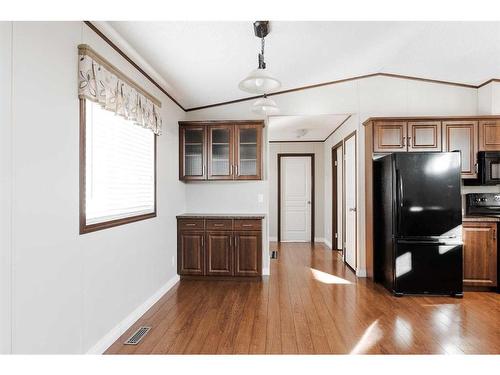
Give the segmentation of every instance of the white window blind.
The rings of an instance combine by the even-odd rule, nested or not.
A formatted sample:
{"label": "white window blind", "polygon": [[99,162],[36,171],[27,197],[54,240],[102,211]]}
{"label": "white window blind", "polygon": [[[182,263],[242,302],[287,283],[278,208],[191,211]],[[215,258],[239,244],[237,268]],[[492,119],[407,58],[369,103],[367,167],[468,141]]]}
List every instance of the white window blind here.
{"label": "white window blind", "polygon": [[154,134],[151,130],[143,128],[124,118],[104,109],[98,104],[86,100],[86,208],[86,221],[87,225],[154,212],[155,193],[154,146]]}

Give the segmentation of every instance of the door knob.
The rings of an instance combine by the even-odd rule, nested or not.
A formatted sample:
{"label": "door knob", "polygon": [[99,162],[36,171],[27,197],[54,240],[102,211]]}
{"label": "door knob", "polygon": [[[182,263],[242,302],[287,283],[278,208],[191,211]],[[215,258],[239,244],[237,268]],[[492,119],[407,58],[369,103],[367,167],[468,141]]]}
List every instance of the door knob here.
{"label": "door knob", "polygon": [[311,204],[311,201],[307,201],[307,204]]}
{"label": "door knob", "polygon": [[356,208],[349,208],[349,211],[352,212],[356,212]]}

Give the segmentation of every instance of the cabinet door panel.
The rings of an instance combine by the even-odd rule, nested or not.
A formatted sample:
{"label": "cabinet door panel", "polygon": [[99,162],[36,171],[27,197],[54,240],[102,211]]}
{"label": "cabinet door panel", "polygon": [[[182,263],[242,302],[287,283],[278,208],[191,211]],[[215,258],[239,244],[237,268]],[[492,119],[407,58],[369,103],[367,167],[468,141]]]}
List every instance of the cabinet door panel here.
{"label": "cabinet door panel", "polygon": [[408,122],[408,151],[412,152],[417,151],[441,151],[441,122],[431,121],[420,121],[416,122]]}
{"label": "cabinet door panel", "polygon": [[473,179],[477,178],[477,173],[478,129],[478,125],[477,121],[446,121],[442,123],[443,135],[443,151],[445,152],[457,150],[461,152],[461,176],[465,179]]}
{"label": "cabinet door panel", "polygon": [[235,179],[244,180],[258,180],[262,179],[262,125],[236,125],[236,137],[235,144],[236,156]]}
{"label": "cabinet door panel", "polygon": [[390,152],[407,151],[406,141],[407,133],[407,126],[406,122],[383,122],[379,121],[374,123],[374,152]]}
{"label": "cabinet door panel", "polygon": [[261,275],[262,261],[262,239],[261,232],[247,232],[235,232],[235,270],[234,274],[238,276],[257,276]]}
{"label": "cabinet door panel", "polygon": [[234,165],[234,125],[212,125],[208,127],[208,179],[216,179],[220,180],[229,179],[233,179]]}
{"label": "cabinet door panel", "polygon": [[179,164],[180,162],[179,177],[182,180],[204,180],[207,178],[206,169],[206,127],[202,126],[180,126],[179,143]]}
{"label": "cabinet door panel", "polygon": [[479,122],[479,151],[500,151],[500,120],[486,120]]}
{"label": "cabinet door panel", "polygon": [[232,232],[217,232],[207,231],[206,262],[206,274],[210,275],[229,276],[233,275],[233,263]]}
{"label": "cabinet door panel", "polygon": [[464,270],[464,285],[477,286],[497,286],[497,250],[496,223],[465,222],[463,226],[464,256],[463,254]]}
{"label": "cabinet door panel", "polygon": [[178,271],[179,275],[204,275],[204,231],[183,231],[179,233],[178,240]]}

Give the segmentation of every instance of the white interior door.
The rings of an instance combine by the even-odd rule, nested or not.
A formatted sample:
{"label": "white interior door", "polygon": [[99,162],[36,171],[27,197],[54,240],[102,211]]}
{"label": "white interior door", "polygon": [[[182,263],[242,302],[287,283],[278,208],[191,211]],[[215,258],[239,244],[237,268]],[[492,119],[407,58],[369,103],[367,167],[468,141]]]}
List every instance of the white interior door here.
{"label": "white interior door", "polygon": [[345,246],[344,261],[356,271],[356,227],[357,217],[356,194],[356,136],[354,135],[346,140],[344,143],[344,166],[345,188],[344,192],[345,196]]}
{"label": "white interior door", "polygon": [[339,249],[343,249],[343,202],[343,154],[343,147],[341,146],[336,149],[337,157],[337,210],[336,214],[337,228],[337,238],[336,247],[334,244],[334,248]]}
{"label": "white interior door", "polygon": [[281,158],[281,241],[296,242],[309,242],[311,238],[311,157],[287,157],[285,156]]}

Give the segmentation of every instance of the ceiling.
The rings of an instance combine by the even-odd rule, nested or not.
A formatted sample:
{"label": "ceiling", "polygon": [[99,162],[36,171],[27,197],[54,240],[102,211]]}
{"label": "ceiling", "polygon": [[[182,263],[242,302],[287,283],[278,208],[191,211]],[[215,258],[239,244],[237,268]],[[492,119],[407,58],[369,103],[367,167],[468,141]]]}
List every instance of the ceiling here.
{"label": "ceiling", "polygon": [[[500,22],[350,22],[279,21],[271,23],[271,32],[266,39],[266,57],[267,67],[282,83],[282,90],[361,75],[382,72],[477,85],[491,78],[500,78]],[[252,22],[156,22],[117,21],[109,23],[124,39],[128,41],[171,86],[171,94],[187,109],[252,96],[238,89],[238,83],[251,70],[257,67],[257,55],[261,42],[253,34]]]}
{"label": "ceiling", "polygon": [[322,142],[350,116],[346,114],[340,114],[336,115],[297,116],[270,116],[268,122],[268,135],[269,141],[317,141]]}

